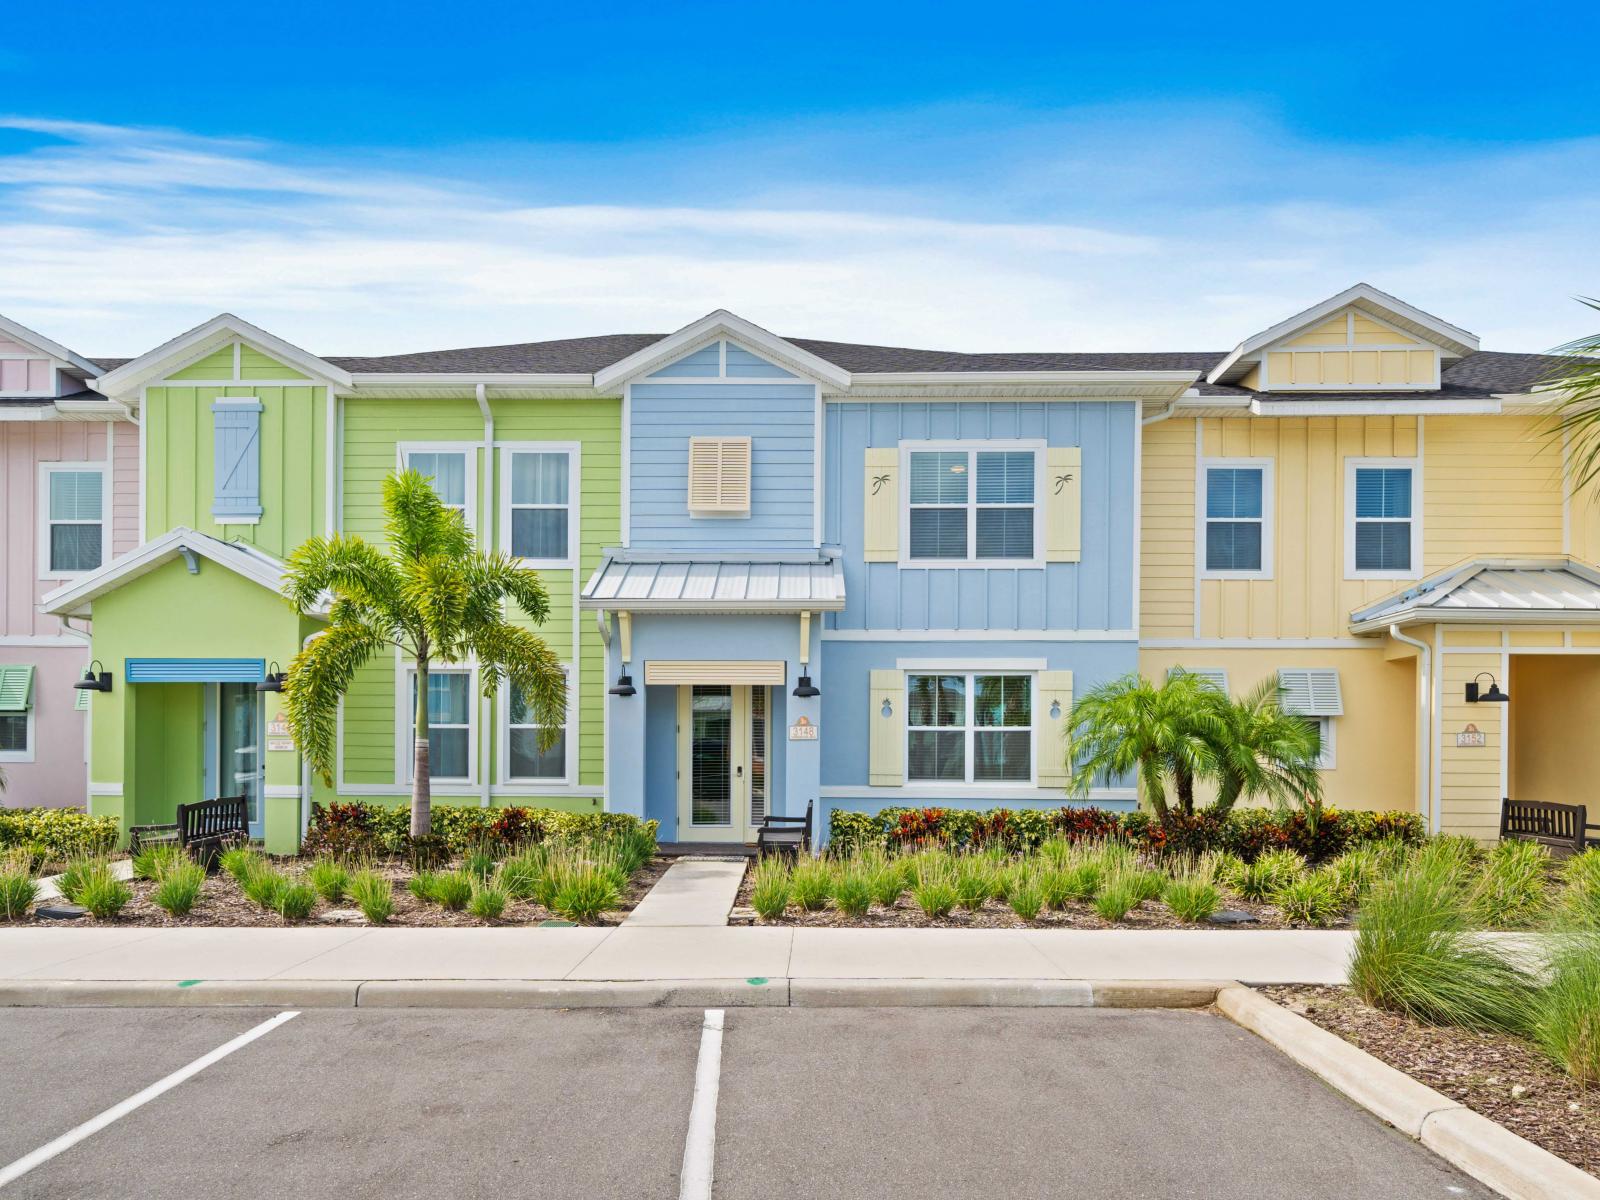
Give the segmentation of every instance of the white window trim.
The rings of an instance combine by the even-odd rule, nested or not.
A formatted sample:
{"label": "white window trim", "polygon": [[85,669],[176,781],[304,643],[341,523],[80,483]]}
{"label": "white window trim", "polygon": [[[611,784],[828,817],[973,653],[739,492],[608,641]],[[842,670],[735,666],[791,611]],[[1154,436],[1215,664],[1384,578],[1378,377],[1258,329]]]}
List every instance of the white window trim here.
{"label": "white window trim", "polygon": [[[1362,457],[1345,459],[1344,487],[1345,491],[1343,531],[1345,578],[1352,580],[1413,580],[1422,578],[1423,529],[1422,459],[1418,457]],[[1355,534],[1356,518],[1356,471],[1365,468],[1409,469],[1411,473],[1410,569],[1403,571],[1357,570]]]}
{"label": "white window trim", "polygon": [[[37,531],[39,579],[49,580],[81,578],[104,566],[110,559],[110,464],[105,461],[92,462],[49,462],[39,464]],[[50,518],[50,476],[58,472],[95,472],[101,476],[101,510],[99,522],[102,536],[100,561],[94,568],[78,571],[54,570],[50,563],[50,528],[53,523]],[[63,522],[63,524],[92,524],[86,521]]]}
{"label": "white window trim", "polygon": [[[1007,440],[968,440],[902,441],[898,444],[900,478],[903,482],[899,504],[899,567],[903,569],[934,570],[956,568],[1044,568],[1044,525],[1046,466],[1044,458],[1048,443],[1042,439],[1011,439]],[[976,516],[979,506],[976,496],[976,453],[987,451],[1032,451],[1035,459],[1035,491],[1032,503],[1034,556],[1024,559],[976,558]],[[969,489],[966,503],[968,556],[964,559],[912,557],[910,536],[911,490],[910,458],[914,452],[967,452],[969,461]],[[1025,507],[1021,505],[985,505],[982,507]],[[953,505],[932,505],[926,507],[957,507]]]}
{"label": "white window trim", "polygon": [[482,441],[433,441],[427,442],[407,441],[397,443],[397,464],[400,470],[408,469],[410,456],[414,454],[461,454],[465,461],[465,487],[466,503],[463,507],[466,527],[475,532],[477,528],[477,511],[481,501],[477,486],[477,466],[478,452],[482,447]]}
{"label": "white window trim", "polygon": [[497,775],[499,783],[533,791],[544,788],[568,786],[575,781],[577,769],[576,759],[577,741],[573,734],[578,715],[578,691],[572,684],[572,669],[570,663],[562,663],[561,667],[568,680],[567,705],[564,727],[566,735],[563,774],[559,777],[514,776],[511,772],[510,739],[510,696],[511,686],[509,680],[502,683],[497,698],[496,734],[499,741]]}
{"label": "white window trim", "polygon": [[[416,662],[400,659],[396,667],[396,694],[395,779],[407,788],[413,783],[414,711],[410,708],[412,680],[416,672]],[[466,674],[469,678],[468,731],[468,774],[465,778],[432,776],[431,781],[444,789],[476,789],[479,776],[479,723],[481,708],[477,665],[453,663],[449,664],[430,664],[430,674]]]}
{"label": "white window trim", "polygon": [[[581,552],[579,511],[581,494],[581,442],[548,442],[528,441],[524,442],[496,442],[501,457],[497,466],[500,485],[498,524],[499,539],[508,554],[512,549],[512,455],[522,453],[557,453],[568,455],[568,499],[565,507],[568,515],[567,536],[567,557],[559,559],[520,558],[516,561],[525,569],[575,569]],[[544,506],[516,506],[554,508],[563,506],[548,505]]]}
{"label": "white window trim", "polygon": [[1321,770],[1334,770],[1337,766],[1337,717],[1333,716],[1305,717],[1304,719],[1317,724],[1321,733],[1321,752],[1314,765]]}
{"label": "white window trim", "polygon": [[[902,700],[906,717],[905,734],[904,787],[942,792],[964,792],[976,787],[1000,790],[1037,788],[1038,722],[1038,684],[1036,671],[969,665],[961,669],[939,666],[924,666],[905,671],[905,693]],[[964,715],[964,781],[950,781],[914,779],[910,776],[910,746],[912,733],[935,728],[911,726],[909,695],[912,675],[934,675],[938,674],[964,675],[967,681],[965,689],[966,711]],[[1030,724],[1027,728],[1029,739],[1029,772],[1026,780],[974,780],[974,733],[980,729],[1017,731],[1019,727],[999,726],[978,727],[973,722],[975,695],[974,678],[980,675],[1020,676],[1029,679]],[[955,727],[936,727],[948,733]]]}
{"label": "white window trim", "polygon": [[[1275,461],[1271,458],[1208,458],[1200,458],[1196,481],[1196,561],[1201,579],[1273,579],[1274,569],[1275,527]],[[1258,469],[1262,471],[1261,566],[1255,570],[1212,570],[1207,565],[1207,529],[1210,519],[1207,515],[1208,472],[1213,468],[1233,468]],[[1216,518],[1229,521],[1246,520],[1250,518]]]}
{"label": "white window trim", "polygon": [[[36,703],[31,703],[25,711],[26,719],[26,744],[23,750],[0,750],[0,763],[31,763],[35,761],[37,744],[36,733]],[[34,682],[35,692],[37,696],[38,678]],[[15,716],[15,713],[7,713],[3,716]]]}

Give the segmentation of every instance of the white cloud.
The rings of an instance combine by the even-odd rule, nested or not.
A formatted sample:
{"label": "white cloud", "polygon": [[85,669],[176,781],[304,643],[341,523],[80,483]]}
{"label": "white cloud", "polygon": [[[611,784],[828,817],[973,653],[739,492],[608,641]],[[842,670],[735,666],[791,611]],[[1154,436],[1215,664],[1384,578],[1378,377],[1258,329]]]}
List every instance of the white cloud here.
{"label": "white cloud", "polygon": [[[441,155],[430,170],[351,151],[334,160],[304,149],[165,131],[32,119],[0,120],[30,138],[0,159],[0,310],[90,354],[137,353],[226,308],[319,352],[364,354],[629,331],[667,331],[723,306],[788,335],[960,349],[1219,349],[1361,278],[1483,335],[1487,347],[1539,350],[1589,330],[1572,294],[1600,291],[1592,234],[1600,209],[1590,187],[1600,150],[1591,142],[1424,153],[1417,148],[1318,148],[1242,119],[1089,112],[1025,119],[990,139],[928,133],[873,173],[861,170],[861,145],[834,131],[796,131],[807,171],[780,168],[734,144],[692,146],[662,175],[663,147],[580,155],[523,147],[525,171],[502,170],[500,185],[450,177]],[[829,137],[839,137],[836,170],[824,168]]]}

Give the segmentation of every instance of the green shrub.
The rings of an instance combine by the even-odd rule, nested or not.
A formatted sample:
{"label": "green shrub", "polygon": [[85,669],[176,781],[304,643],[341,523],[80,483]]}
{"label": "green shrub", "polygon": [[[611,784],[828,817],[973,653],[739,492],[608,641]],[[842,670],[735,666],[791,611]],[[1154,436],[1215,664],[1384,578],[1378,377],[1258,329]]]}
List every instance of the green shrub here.
{"label": "green shrub", "polygon": [[206,877],[206,869],[197,863],[187,860],[165,868],[151,896],[152,901],[172,917],[183,917],[193,909],[202,892]]}
{"label": "green shrub", "polygon": [[260,852],[248,847],[234,847],[223,851],[219,857],[220,868],[227,874],[243,889],[250,879],[267,868],[266,860]]}
{"label": "green shrub", "polygon": [[187,855],[181,847],[169,844],[158,844],[142,850],[132,858],[132,866],[135,877],[150,881],[159,881],[167,871],[179,863],[187,860]]}
{"label": "green shrub", "polygon": [[791,871],[788,864],[781,855],[766,855],[752,867],[751,906],[763,921],[776,921],[784,915],[790,897],[791,885]]}
{"label": "green shrub", "polygon": [[72,809],[31,808],[27,809],[0,809],[0,851],[26,846],[33,857],[53,863],[64,863],[76,858],[97,857],[109,854],[116,846],[119,834],[117,818],[94,816]]}
{"label": "green shrub", "polygon": [[1221,906],[1221,894],[1209,872],[1195,870],[1178,875],[1166,885],[1162,895],[1162,900],[1178,919],[1187,923],[1195,923],[1207,920]]}
{"label": "green shrub", "polygon": [[241,889],[246,898],[261,908],[272,911],[278,910],[283,893],[289,886],[289,880],[280,872],[267,866],[260,866],[242,882]]}
{"label": "green shrub", "polygon": [[1345,903],[1337,882],[1332,875],[1321,870],[1291,878],[1270,896],[1270,900],[1290,923],[1323,927],[1336,923],[1345,912]]}
{"label": "green shrub", "polygon": [[0,858],[0,919],[10,921],[23,919],[38,896],[39,884],[32,872],[32,854],[26,851],[11,852]]}
{"label": "green shrub", "polygon": [[[429,838],[439,841],[423,843],[428,855],[422,869],[438,867],[450,857],[496,846],[514,850],[533,843],[591,841],[620,837],[635,830],[648,834],[652,855],[659,822],[641,821],[631,814],[607,812],[576,813],[516,806],[483,808],[475,804],[463,806],[434,803],[432,807]],[[313,854],[327,853],[342,858],[372,854],[406,855],[418,846],[409,836],[409,807],[402,803],[389,805],[360,802],[338,802],[327,805],[314,804],[302,852]],[[435,858],[435,844],[443,855]]]}
{"label": "green shrub", "polygon": [[1514,839],[1501,841],[1494,845],[1468,893],[1468,914],[1475,923],[1491,929],[1514,929],[1528,927],[1546,916],[1548,909],[1547,884],[1551,859],[1547,849],[1539,843]]}
{"label": "green shrub", "polygon": [[834,901],[840,912],[852,917],[859,917],[866,914],[872,902],[872,892],[868,870],[862,862],[851,860],[842,864],[837,874],[833,894]]}
{"label": "green shrub", "polygon": [[1264,853],[1252,863],[1247,864],[1239,875],[1235,886],[1239,893],[1247,899],[1259,901],[1269,900],[1288,884],[1305,874],[1305,860],[1291,850],[1275,850]]}
{"label": "green shrub", "polygon": [[1138,888],[1130,873],[1118,872],[1105,877],[1101,882],[1093,901],[1095,910],[1103,919],[1113,922],[1119,922],[1140,903]]}
{"label": "green shrub", "polygon": [[498,920],[502,916],[509,901],[508,893],[496,883],[485,882],[475,889],[467,906],[469,913],[476,918],[486,921]]}
{"label": "green shrub", "polygon": [[288,921],[301,921],[306,919],[313,911],[317,898],[317,890],[308,883],[286,881],[277,897],[276,911]]}
{"label": "green shrub", "polygon": [[965,855],[956,859],[954,879],[958,906],[969,911],[979,911],[993,895],[998,887],[1004,888],[1003,878],[986,857],[979,855]]}
{"label": "green shrub", "polygon": [[1024,921],[1030,922],[1036,919],[1044,904],[1044,896],[1037,871],[1019,865],[1007,873],[1006,890],[1006,900],[1014,913]]}
{"label": "green shrub", "polygon": [[793,869],[791,876],[791,897],[803,911],[817,911],[824,908],[834,889],[834,874],[832,864],[825,859],[802,856]]}
{"label": "green shrub", "polygon": [[346,898],[350,880],[350,871],[343,863],[333,857],[320,857],[311,864],[306,873],[307,880],[324,900],[331,904],[339,904]]}
{"label": "green shrub", "polygon": [[1545,984],[1538,992],[1530,1031],[1533,1039],[1553,1062],[1582,1084],[1600,1083],[1600,927],[1569,932],[1559,937],[1551,955]]}
{"label": "green shrub", "polygon": [[85,908],[95,919],[104,920],[114,918],[133,898],[132,888],[125,882],[113,876],[109,864],[93,870],[79,890],[76,902]]}
{"label": "green shrub", "polygon": [[593,923],[605,912],[616,907],[621,901],[611,873],[592,865],[580,865],[569,874],[554,896],[550,907],[561,916],[580,924]]}
{"label": "green shrub", "polygon": [[358,870],[351,875],[347,893],[369,922],[376,925],[385,923],[393,913],[394,905],[392,888],[389,881],[375,870],[368,868]]}
{"label": "green shrub", "polygon": [[1349,973],[1353,989],[1368,1004],[1402,1013],[1425,1022],[1485,1030],[1526,1031],[1532,1022],[1533,986],[1530,975],[1493,945],[1472,936],[1456,865],[1447,855],[1418,856],[1395,874],[1374,885],[1360,911]]}

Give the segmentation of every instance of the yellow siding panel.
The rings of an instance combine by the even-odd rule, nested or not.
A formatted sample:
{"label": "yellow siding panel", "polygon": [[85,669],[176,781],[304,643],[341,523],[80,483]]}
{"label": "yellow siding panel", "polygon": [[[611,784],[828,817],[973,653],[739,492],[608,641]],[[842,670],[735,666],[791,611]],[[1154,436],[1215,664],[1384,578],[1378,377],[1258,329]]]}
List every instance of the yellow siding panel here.
{"label": "yellow siding panel", "polygon": [[1348,318],[1343,312],[1324,323],[1297,336],[1289,344],[1295,346],[1345,346],[1348,340]]}
{"label": "yellow siding panel", "polygon": [[1273,352],[1268,355],[1268,377],[1267,384],[1269,388],[1279,388],[1292,385],[1294,381],[1293,355],[1286,352]]}
{"label": "yellow siding panel", "polygon": [[1322,354],[1322,379],[1325,384],[1349,385],[1352,381],[1351,376],[1350,354],[1344,351],[1334,352],[1330,351]]}
{"label": "yellow siding panel", "polygon": [[[1465,684],[1485,670],[1500,679],[1502,672],[1500,653],[1446,653],[1441,656],[1442,686],[1439,739],[1440,831],[1490,839],[1497,831],[1501,798],[1501,745],[1507,705],[1465,702]],[[1484,746],[1458,746],[1457,736],[1471,725],[1484,735]]]}
{"label": "yellow siding panel", "polygon": [[1321,355],[1316,352],[1297,352],[1293,353],[1293,368],[1292,382],[1298,386],[1316,385],[1322,383],[1321,366]]}
{"label": "yellow siding panel", "polygon": [[1600,647],[1600,632],[1588,631],[1575,631],[1572,636],[1574,647]]}
{"label": "yellow siding panel", "polygon": [[1411,336],[1390,328],[1358,312],[1354,316],[1354,340],[1357,345],[1414,345],[1418,342]]}
{"label": "yellow siding panel", "polygon": [[1563,549],[1563,502],[1559,452],[1546,441],[1539,416],[1503,416],[1495,417],[1431,417],[1426,421],[1424,488],[1424,568],[1430,573],[1465,559],[1498,554],[1560,554]]}
{"label": "yellow siding panel", "polygon": [[1363,386],[1376,386],[1380,380],[1380,371],[1379,354],[1374,351],[1356,351],[1351,354],[1352,364],[1352,383]]}
{"label": "yellow siding panel", "polygon": [[1563,631],[1557,629],[1512,629],[1508,637],[1513,648],[1542,648],[1561,647],[1564,643]]}
{"label": "yellow siding panel", "polygon": [[1195,552],[1195,444],[1197,421],[1172,418],[1143,429],[1140,579],[1140,626],[1146,636],[1185,637],[1193,635]]}

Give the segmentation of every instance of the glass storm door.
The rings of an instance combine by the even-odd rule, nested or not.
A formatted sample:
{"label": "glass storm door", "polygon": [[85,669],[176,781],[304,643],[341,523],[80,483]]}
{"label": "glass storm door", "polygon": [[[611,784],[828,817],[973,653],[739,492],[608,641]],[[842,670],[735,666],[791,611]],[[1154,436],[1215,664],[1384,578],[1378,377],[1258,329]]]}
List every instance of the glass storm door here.
{"label": "glass storm door", "polygon": [[679,822],[678,841],[750,841],[765,812],[768,797],[767,728],[768,689],[741,685],[692,685],[679,688]]}
{"label": "glass storm door", "polygon": [[217,686],[217,744],[215,750],[215,775],[207,797],[242,796],[247,800],[251,838],[264,837],[262,794],[262,755],[259,696],[252,683],[222,683]]}

